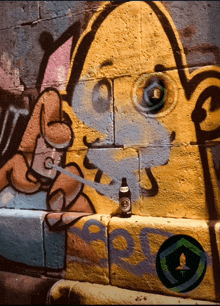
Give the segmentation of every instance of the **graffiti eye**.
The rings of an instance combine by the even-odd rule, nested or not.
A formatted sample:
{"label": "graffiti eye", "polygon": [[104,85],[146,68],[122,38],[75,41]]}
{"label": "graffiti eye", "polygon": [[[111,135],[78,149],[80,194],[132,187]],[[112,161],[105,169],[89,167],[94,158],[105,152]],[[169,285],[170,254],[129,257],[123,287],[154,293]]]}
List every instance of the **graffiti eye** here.
{"label": "graffiti eye", "polygon": [[92,94],[92,104],[95,111],[99,113],[103,113],[109,110],[111,102],[111,85],[109,81],[107,79],[103,79],[103,80],[98,81],[98,83],[94,86]]}
{"label": "graffiti eye", "polygon": [[163,73],[153,73],[151,74],[146,74],[139,77],[134,86],[133,93],[133,99],[135,106],[137,110],[142,112],[145,116],[161,116],[166,114],[174,108],[177,99],[176,94],[176,88],[173,81],[169,77]]}

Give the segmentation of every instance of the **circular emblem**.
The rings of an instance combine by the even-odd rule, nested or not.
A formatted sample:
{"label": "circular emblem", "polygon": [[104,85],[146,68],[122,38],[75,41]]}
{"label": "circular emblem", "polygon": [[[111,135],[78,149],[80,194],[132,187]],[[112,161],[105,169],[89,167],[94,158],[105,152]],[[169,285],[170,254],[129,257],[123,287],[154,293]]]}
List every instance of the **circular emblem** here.
{"label": "circular emblem", "polygon": [[167,75],[163,73],[159,72],[158,73],[144,74],[142,75],[135,81],[133,89],[133,101],[136,109],[144,115],[148,117],[159,117],[164,116],[171,112],[174,108],[176,104],[177,100],[177,94],[176,85],[172,79]]}
{"label": "circular emblem", "polygon": [[193,238],[187,235],[176,235],[167,239],[162,245],[159,250],[157,254],[156,263],[156,267],[158,275],[161,281],[166,287],[175,292],[184,293],[192,290],[196,288],[201,282],[205,274],[207,265],[207,260],[206,255],[200,243]]}

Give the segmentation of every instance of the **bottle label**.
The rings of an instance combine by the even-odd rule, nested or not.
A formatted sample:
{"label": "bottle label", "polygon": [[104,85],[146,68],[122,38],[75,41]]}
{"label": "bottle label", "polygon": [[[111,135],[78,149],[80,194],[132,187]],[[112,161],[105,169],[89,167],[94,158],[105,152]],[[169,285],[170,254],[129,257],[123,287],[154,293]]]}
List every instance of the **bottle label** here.
{"label": "bottle label", "polygon": [[119,202],[120,206],[122,212],[128,212],[131,208],[131,202],[129,198],[127,197],[122,197]]}
{"label": "bottle label", "polygon": [[127,186],[124,186],[120,187],[120,189],[121,192],[125,192],[129,191],[129,187]]}

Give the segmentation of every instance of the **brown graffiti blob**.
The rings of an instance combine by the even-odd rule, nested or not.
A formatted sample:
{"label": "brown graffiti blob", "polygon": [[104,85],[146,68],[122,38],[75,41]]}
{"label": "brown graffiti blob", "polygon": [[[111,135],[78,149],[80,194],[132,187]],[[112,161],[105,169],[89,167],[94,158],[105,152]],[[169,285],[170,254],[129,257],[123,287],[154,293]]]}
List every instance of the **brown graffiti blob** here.
{"label": "brown graffiti blob", "polygon": [[66,164],[65,162],[67,149],[73,144],[74,134],[70,125],[70,121],[66,120],[67,117],[62,110],[62,101],[59,93],[56,89],[50,88],[46,88],[39,96],[17,152],[0,170],[0,190],[3,190],[6,186],[10,185],[16,190],[23,193],[30,194],[43,190],[47,190],[47,197],[48,209],[58,212],[62,210],[72,210],[72,205],[76,211],[94,213],[93,205],[87,196],[83,195],[83,184],[78,181],[59,173],[50,167],[50,163],[56,164],[65,168],[69,171],[83,177],[82,172],[76,163],[72,163]]}

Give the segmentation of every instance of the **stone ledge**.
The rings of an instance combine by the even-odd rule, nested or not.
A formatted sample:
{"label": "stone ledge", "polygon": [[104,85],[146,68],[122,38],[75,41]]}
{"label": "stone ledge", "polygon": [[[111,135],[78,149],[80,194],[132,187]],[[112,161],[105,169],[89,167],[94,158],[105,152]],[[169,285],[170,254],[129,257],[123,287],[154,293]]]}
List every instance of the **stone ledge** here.
{"label": "stone ledge", "polygon": [[92,284],[87,282],[69,281],[61,280],[54,284],[50,291],[48,295],[48,301],[47,299],[49,305],[59,305],[63,304],[74,305],[166,305],[164,304],[173,305],[181,304],[196,305],[219,305],[218,303],[196,300],[185,298],[173,297],[162,295],[149,293],[130,290],[119,288],[115,286],[108,285]]}
{"label": "stone ledge", "polygon": [[[111,284],[120,287],[136,290],[197,299],[212,300],[212,301],[219,300],[219,291],[217,287],[216,281],[218,271],[214,263],[218,262],[219,237],[219,223],[212,222],[208,225],[208,221],[183,219],[146,217],[133,216],[128,219],[123,219],[116,217],[111,218],[109,225],[109,254],[110,278]],[[187,292],[187,288],[183,293],[175,288],[174,291],[165,286],[160,279],[156,267],[156,256],[162,244],[170,237],[176,235],[186,235],[195,239],[202,247],[205,253],[207,261],[207,267],[204,277],[197,287],[192,289]],[[212,257],[214,248],[216,251]]]}
{"label": "stone ledge", "polygon": [[[21,273],[23,269],[15,270],[16,266],[26,265],[23,273],[28,274],[28,268],[37,270],[29,275],[58,275],[65,280],[95,283],[106,285],[111,285],[127,289],[171,296],[220,302],[220,291],[218,279],[218,268],[220,245],[220,221],[211,221],[168,218],[146,217],[134,215],[128,219],[102,214],[88,215],[74,221],[74,213],[61,213],[63,225],[59,230],[51,230],[44,221],[49,212],[41,211],[7,209],[1,208],[0,213],[1,217],[0,221],[1,241],[0,249],[1,261],[0,270]],[[182,290],[181,285],[174,290],[164,285],[159,276],[156,267],[157,254],[162,244],[169,238],[177,235],[187,235],[196,240],[203,248],[206,259],[206,267],[202,280],[192,288],[187,288],[188,284],[184,283],[186,289]],[[54,223],[60,214],[49,213],[50,217],[54,215]],[[186,254],[186,265],[189,265],[188,259]],[[180,264],[180,253],[177,260]],[[3,263],[8,261],[8,265]],[[200,273],[197,268],[196,273]]]}

